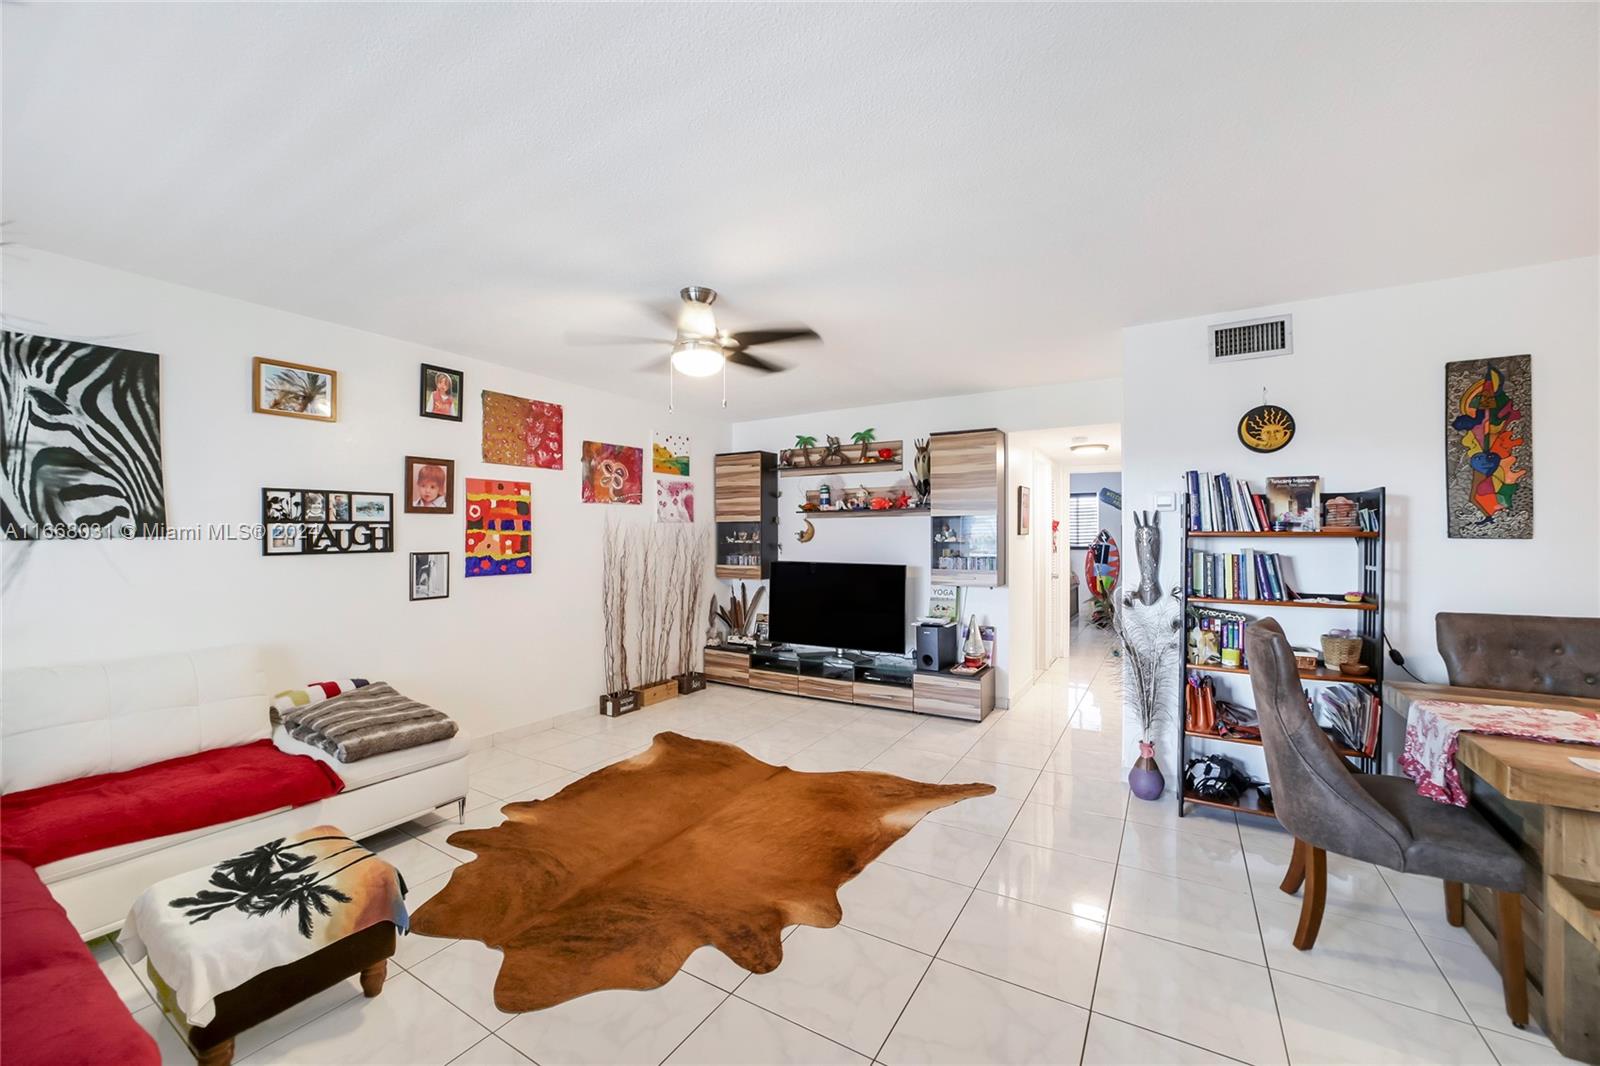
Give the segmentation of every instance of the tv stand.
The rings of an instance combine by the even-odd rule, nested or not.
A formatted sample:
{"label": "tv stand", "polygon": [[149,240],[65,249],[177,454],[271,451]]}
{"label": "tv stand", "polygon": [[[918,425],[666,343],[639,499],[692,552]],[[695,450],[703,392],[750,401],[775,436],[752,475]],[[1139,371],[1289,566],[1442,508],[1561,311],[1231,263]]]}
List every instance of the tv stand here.
{"label": "tv stand", "polygon": [[719,645],[705,649],[705,672],[707,681],[770,692],[975,721],[984,719],[994,708],[994,671],[991,666],[969,675],[915,669],[908,663],[885,663],[861,653],[800,653],[790,648]]}

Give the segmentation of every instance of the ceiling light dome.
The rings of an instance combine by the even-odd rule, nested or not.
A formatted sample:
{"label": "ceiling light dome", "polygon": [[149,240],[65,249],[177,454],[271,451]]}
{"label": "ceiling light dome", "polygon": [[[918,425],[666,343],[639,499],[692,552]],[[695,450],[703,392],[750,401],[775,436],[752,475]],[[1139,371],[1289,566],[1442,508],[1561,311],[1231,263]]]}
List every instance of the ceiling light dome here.
{"label": "ceiling light dome", "polygon": [[672,352],[671,359],[672,366],[679,372],[692,377],[708,377],[723,369],[724,357],[721,347],[695,339],[676,344]]}
{"label": "ceiling light dome", "polygon": [[1109,450],[1109,445],[1105,443],[1076,443],[1069,446],[1069,450],[1073,452],[1104,452]]}

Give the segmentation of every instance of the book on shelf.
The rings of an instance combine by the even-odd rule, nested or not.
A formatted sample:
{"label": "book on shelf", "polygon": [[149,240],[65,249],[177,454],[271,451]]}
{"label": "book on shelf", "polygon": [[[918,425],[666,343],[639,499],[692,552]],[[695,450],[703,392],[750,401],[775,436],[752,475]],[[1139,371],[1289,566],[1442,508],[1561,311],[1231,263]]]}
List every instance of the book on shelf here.
{"label": "book on shelf", "polygon": [[1259,491],[1250,481],[1228,474],[1188,471],[1185,475],[1185,491],[1189,505],[1189,529],[1194,532],[1233,532],[1256,533],[1285,529],[1316,529],[1317,517],[1315,487],[1320,484],[1320,478],[1272,478],[1266,483],[1311,481],[1314,491],[1310,499],[1309,526],[1305,516],[1298,510],[1300,497],[1283,496],[1275,511],[1270,492]]}
{"label": "book on shelf", "polygon": [[1236,612],[1212,610],[1207,608],[1191,607],[1188,612],[1187,637],[1187,662],[1191,665],[1216,665],[1224,662],[1223,650],[1238,650],[1238,665],[1245,665],[1243,650],[1243,632],[1250,619],[1246,615]]}
{"label": "book on shelf", "polygon": [[1268,478],[1266,482],[1266,495],[1269,512],[1273,519],[1273,528],[1289,531],[1311,532],[1320,529],[1320,516],[1319,499],[1322,479],[1318,476],[1288,476]]}
{"label": "book on shelf", "polygon": [[1285,601],[1299,598],[1295,591],[1290,570],[1290,560],[1275,552],[1263,552],[1252,549],[1229,553],[1215,553],[1191,548],[1187,562],[1187,587],[1190,595],[1211,598],[1248,600]]}

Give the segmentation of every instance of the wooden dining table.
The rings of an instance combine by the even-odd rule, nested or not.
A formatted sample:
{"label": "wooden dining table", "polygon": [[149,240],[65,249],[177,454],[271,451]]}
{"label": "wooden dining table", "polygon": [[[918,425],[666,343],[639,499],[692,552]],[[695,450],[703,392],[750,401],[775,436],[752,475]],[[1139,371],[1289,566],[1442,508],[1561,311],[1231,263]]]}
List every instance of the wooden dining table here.
{"label": "wooden dining table", "polygon": [[[1517,845],[1529,865],[1523,915],[1531,1012],[1562,1054],[1585,1062],[1600,1063],[1600,773],[1572,762],[1573,757],[1600,761],[1600,746],[1563,743],[1464,732],[1459,734],[1456,758],[1465,783],[1470,782],[1471,803]],[[1385,683],[1385,700],[1391,711],[1406,715],[1413,700],[1436,699],[1481,704],[1564,709],[1600,717],[1600,700],[1414,683]],[[1491,959],[1498,960],[1497,937],[1498,914],[1492,892],[1468,886],[1466,928]]]}

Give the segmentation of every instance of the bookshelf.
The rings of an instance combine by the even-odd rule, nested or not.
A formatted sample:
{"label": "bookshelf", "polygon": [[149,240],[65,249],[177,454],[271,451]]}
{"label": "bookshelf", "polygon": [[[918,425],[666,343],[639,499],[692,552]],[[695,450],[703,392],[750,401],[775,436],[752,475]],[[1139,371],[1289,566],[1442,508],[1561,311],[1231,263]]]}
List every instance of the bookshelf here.
{"label": "bookshelf", "polygon": [[[1229,701],[1238,705],[1249,697],[1247,665],[1193,664],[1189,662],[1190,630],[1196,623],[1190,607],[1218,606],[1259,619],[1281,608],[1348,612],[1363,643],[1360,661],[1369,667],[1362,677],[1347,676],[1326,665],[1298,672],[1305,685],[1348,684],[1368,691],[1376,726],[1370,752],[1335,744],[1341,754],[1364,772],[1378,771],[1382,746],[1385,586],[1384,581],[1386,529],[1385,489],[1380,487],[1359,492],[1338,493],[1376,515],[1376,529],[1340,529],[1309,531],[1238,530],[1191,530],[1192,505],[1186,492],[1182,512],[1182,582],[1179,590],[1184,630],[1178,680],[1180,694],[1184,694],[1191,676],[1213,675],[1233,682],[1227,693]],[[1212,551],[1229,540],[1250,542],[1255,551],[1275,551],[1282,557],[1298,541],[1346,541],[1353,544],[1362,600],[1353,603],[1339,596],[1301,594],[1296,600],[1192,595],[1191,589],[1193,551]],[[1262,746],[1258,739],[1192,731],[1184,707],[1179,707],[1179,786],[1176,796],[1180,818],[1193,806],[1218,808],[1256,816],[1276,818],[1270,800],[1252,787],[1236,803],[1206,798],[1190,793],[1182,773],[1192,755],[1208,753],[1200,745]],[[1270,549],[1260,541],[1273,541]]]}

